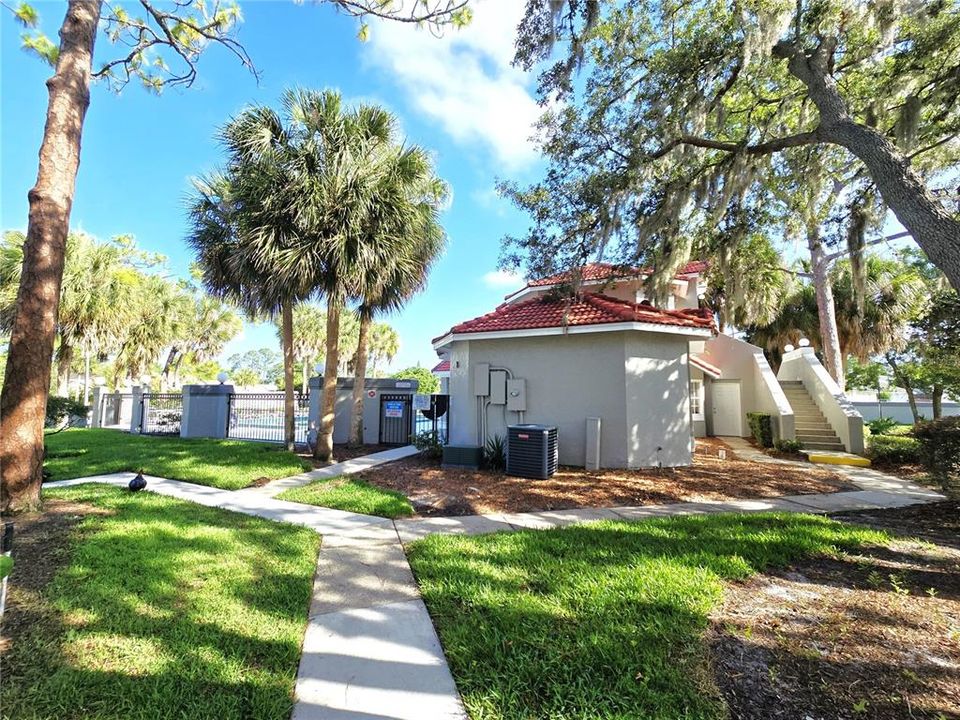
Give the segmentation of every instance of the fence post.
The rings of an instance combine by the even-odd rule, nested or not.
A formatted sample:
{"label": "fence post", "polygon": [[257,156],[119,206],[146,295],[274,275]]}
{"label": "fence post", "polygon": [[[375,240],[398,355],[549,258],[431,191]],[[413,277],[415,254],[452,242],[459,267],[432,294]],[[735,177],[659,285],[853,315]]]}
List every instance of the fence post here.
{"label": "fence post", "polygon": [[97,385],[93,389],[90,424],[92,428],[98,428],[102,427],[103,406],[104,394],[104,387]]}
{"label": "fence post", "polygon": [[130,432],[136,434],[141,433],[143,406],[143,387],[139,385],[132,387],[132,402],[130,426]]}
{"label": "fence post", "polygon": [[219,385],[184,385],[182,389],[182,412],[180,433],[181,437],[201,437],[222,439],[227,437],[228,416],[230,395],[234,392],[234,385],[221,384]]}

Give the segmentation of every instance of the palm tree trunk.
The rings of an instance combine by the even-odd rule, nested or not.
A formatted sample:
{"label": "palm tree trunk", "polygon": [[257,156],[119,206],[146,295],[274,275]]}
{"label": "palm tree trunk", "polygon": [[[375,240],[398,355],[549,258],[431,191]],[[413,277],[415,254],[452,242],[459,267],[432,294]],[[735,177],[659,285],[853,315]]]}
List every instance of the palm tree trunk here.
{"label": "palm tree trunk", "polygon": [[370,314],[366,312],[360,313],[358,344],[354,364],[355,371],[352,395],[352,405],[350,443],[358,446],[363,444],[363,418],[364,398],[369,334],[372,321]]}
{"label": "palm tree trunk", "polygon": [[845,379],[841,360],[842,354],[840,346],[832,284],[829,275],[829,263],[825,256],[819,234],[819,228],[810,226],[808,230],[807,238],[811,259],[813,278],[818,310],[818,316],[822,350],[828,371],[841,388],[845,389]]}
{"label": "palm tree trunk", "polygon": [[83,394],[82,404],[87,405],[89,401],[90,373],[90,356],[91,354],[89,349],[85,344],[84,349],[84,371]]}
{"label": "palm tree trunk", "polygon": [[327,308],[326,347],[325,366],[322,393],[320,427],[315,452],[317,459],[324,461],[333,461],[333,442],[339,354],[339,323],[341,310],[340,301],[331,295],[328,299]]}
{"label": "palm tree trunk", "polygon": [[101,7],[101,0],[70,0],[60,32],[60,50],[54,75],[47,81],[49,99],[36,184],[28,193],[29,207],[27,237],[23,249],[23,263],[0,403],[0,512],[29,511],[39,506],[44,448],[43,428],[48,394],[69,223],[79,162],[83,123],[89,102],[92,60]]}
{"label": "palm tree trunk", "polygon": [[294,384],[293,328],[293,313],[292,304],[289,300],[283,302],[281,309],[282,334],[284,377],[284,441],[287,449],[293,451],[295,446],[295,417]]}

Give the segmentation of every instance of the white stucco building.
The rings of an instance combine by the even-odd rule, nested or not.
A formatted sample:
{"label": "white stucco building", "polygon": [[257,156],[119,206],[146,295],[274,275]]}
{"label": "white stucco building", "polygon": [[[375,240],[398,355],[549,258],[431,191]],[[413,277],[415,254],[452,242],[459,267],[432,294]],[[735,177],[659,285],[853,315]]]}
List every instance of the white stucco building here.
{"label": "white stucco building", "polygon": [[[565,274],[534,281],[506,297],[505,302],[488,314],[458,324],[433,341],[447,380],[450,399],[449,444],[480,447],[489,437],[506,434],[506,425],[522,422],[557,426],[560,464],[626,468],[687,465],[691,460],[694,437],[706,435],[750,435],[747,412],[770,413],[777,437],[804,439],[813,444],[857,451],[856,431],[834,432],[825,417],[835,413],[806,411],[798,425],[788,392],[799,401],[829,404],[831,394],[843,398],[838,388],[820,389],[821,374],[801,372],[800,364],[817,363],[811,352],[783,364],[792,368],[788,386],[781,386],[758,347],[716,332],[712,316],[698,306],[705,263],[693,261],[676,274],[666,306],[657,309],[644,297],[643,282],[647,272],[597,263],[583,267],[577,296],[571,298],[555,291],[570,279]],[[804,437],[798,430],[816,434]],[[802,386],[809,376],[811,387]]]}

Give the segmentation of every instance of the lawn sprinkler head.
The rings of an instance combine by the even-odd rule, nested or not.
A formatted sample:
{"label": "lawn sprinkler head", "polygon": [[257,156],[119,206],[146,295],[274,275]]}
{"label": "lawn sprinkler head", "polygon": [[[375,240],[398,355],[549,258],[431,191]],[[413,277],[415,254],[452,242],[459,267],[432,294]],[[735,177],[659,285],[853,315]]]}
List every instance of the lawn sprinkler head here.
{"label": "lawn sprinkler head", "polygon": [[135,492],[143,489],[146,487],[147,483],[141,472],[139,473],[130,481],[128,486],[131,491]]}

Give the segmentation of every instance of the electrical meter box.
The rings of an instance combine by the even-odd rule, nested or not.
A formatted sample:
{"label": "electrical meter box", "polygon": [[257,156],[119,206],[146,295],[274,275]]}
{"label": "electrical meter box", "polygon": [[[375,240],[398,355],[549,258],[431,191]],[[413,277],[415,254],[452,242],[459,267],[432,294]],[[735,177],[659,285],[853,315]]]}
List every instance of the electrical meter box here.
{"label": "electrical meter box", "polygon": [[489,363],[478,363],[474,369],[474,396],[488,396],[490,393],[490,367]]}
{"label": "electrical meter box", "polygon": [[526,411],[525,379],[520,378],[507,380],[506,386],[507,394],[507,411],[520,412]]}
{"label": "electrical meter box", "polygon": [[507,375],[506,371],[500,370],[492,370],[490,373],[490,402],[494,405],[504,405],[507,401]]}

